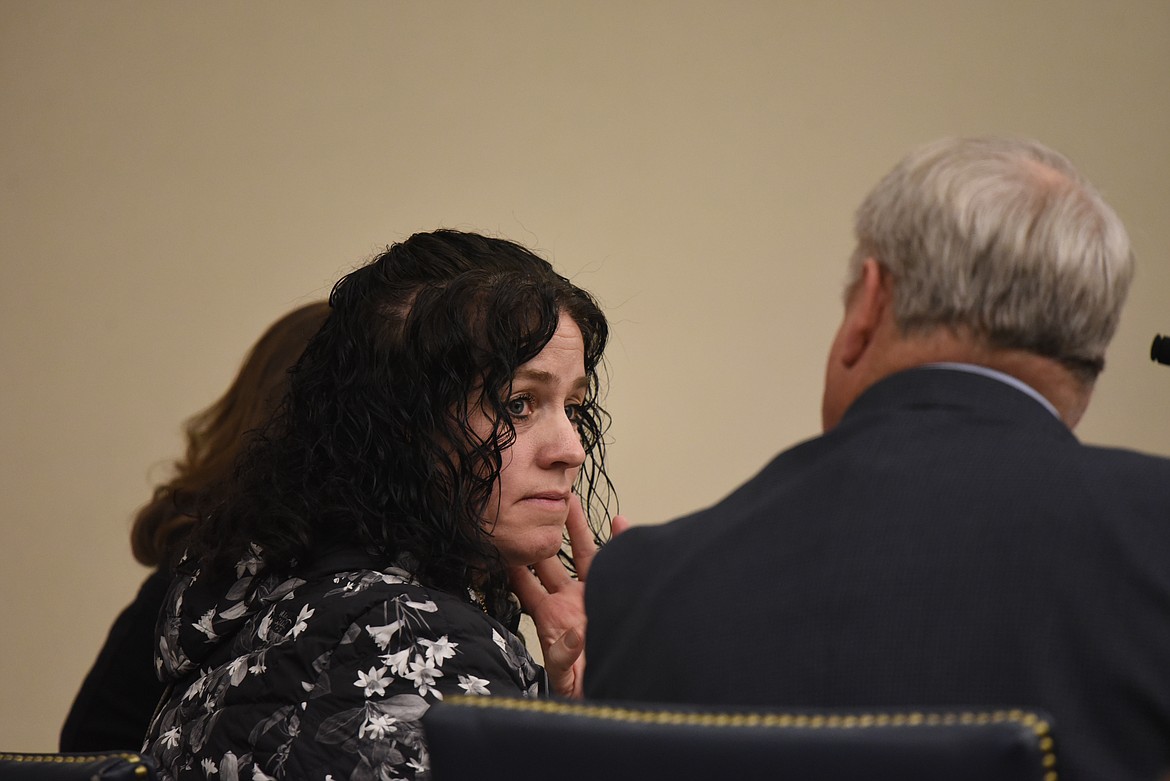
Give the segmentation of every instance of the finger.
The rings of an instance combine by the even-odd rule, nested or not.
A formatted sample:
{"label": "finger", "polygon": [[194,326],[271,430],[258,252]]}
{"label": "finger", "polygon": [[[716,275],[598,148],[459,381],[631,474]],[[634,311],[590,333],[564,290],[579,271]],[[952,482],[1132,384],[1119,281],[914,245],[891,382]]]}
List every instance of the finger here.
{"label": "finger", "polygon": [[566,525],[569,535],[572,556],[579,580],[584,581],[597,550],[592,530],[589,526],[583,506],[579,499],[571,502]]}
{"label": "finger", "polygon": [[535,577],[546,590],[550,593],[558,591],[573,583],[573,578],[565,565],[558,556],[553,556],[536,563],[532,568]]}
{"label": "finger", "polygon": [[630,528],[632,524],[624,515],[619,515],[614,517],[611,523],[611,539],[616,537]]}
{"label": "finger", "polygon": [[581,634],[575,629],[569,629],[557,640],[544,649],[544,662],[550,685],[553,691],[560,696],[580,698],[582,693],[582,681],[577,669],[584,649],[584,643]]}
{"label": "finger", "polygon": [[514,567],[509,569],[509,580],[513,592],[519,600],[524,611],[532,614],[535,607],[543,598],[547,597],[547,592],[537,577],[526,567]]}

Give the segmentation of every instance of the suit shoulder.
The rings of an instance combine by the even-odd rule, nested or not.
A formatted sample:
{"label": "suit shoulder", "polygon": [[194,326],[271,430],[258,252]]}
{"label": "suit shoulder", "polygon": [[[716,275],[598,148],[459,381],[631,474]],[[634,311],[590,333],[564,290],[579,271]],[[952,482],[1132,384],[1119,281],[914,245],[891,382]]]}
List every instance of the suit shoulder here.
{"label": "suit shoulder", "polygon": [[661,536],[662,526],[634,526],[605,544],[598,552],[591,568],[591,582],[598,573],[612,568],[620,568],[628,562],[639,562],[647,551],[652,552],[657,548],[655,540]]}
{"label": "suit shoulder", "polygon": [[1087,445],[1082,448],[1082,458],[1085,469],[1142,489],[1148,491],[1170,496],[1170,459],[1160,456],[1123,448]]}

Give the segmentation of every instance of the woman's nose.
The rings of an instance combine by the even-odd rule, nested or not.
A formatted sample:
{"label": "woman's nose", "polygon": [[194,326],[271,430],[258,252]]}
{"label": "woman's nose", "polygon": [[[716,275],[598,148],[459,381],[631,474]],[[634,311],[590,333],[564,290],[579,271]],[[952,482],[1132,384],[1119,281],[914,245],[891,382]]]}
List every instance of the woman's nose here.
{"label": "woman's nose", "polygon": [[577,426],[569,417],[558,415],[550,425],[550,429],[547,433],[548,439],[544,448],[546,464],[551,467],[562,464],[570,468],[575,468],[581,466],[585,459],[585,453]]}

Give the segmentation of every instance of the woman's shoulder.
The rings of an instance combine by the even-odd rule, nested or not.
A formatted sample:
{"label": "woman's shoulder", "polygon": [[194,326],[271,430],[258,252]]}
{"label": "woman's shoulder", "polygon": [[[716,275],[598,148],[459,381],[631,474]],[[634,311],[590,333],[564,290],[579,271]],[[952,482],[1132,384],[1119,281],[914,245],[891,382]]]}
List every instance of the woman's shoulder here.
{"label": "woman's shoulder", "polygon": [[[400,724],[396,736],[409,745],[407,722],[415,720],[429,704],[453,694],[502,694],[512,696],[542,696],[548,691],[544,673],[517,636],[481,610],[471,599],[421,584],[405,571],[392,568],[384,570],[356,570],[333,573],[320,597],[324,610],[338,612],[327,618],[322,639],[332,638],[334,644],[326,657],[320,657],[313,665],[320,673],[306,688],[310,702],[323,692],[331,693],[329,709],[311,709],[303,714],[304,726],[325,743],[353,738],[349,717],[373,709]],[[317,629],[316,615],[307,616],[308,634]]]}
{"label": "woman's shoulder", "polygon": [[428,661],[442,665],[448,659],[454,667],[486,668],[494,670],[494,675],[512,680],[522,691],[544,676],[518,636],[482,610],[471,595],[462,596],[422,584],[406,569],[392,567],[381,570],[365,569],[336,572],[320,582],[307,585],[318,594],[296,601],[289,606],[314,609],[307,617],[308,628],[340,639],[337,651],[350,647],[341,655],[357,659],[374,654],[385,665],[403,675],[412,666]]}
{"label": "woman's shoulder", "polygon": [[406,641],[413,642],[418,638],[439,639],[458,636],[467,640],[475,639],[503,648],[514,646],[515,637],[505,626],[485,613],[471,594],[459,595],[421,583],[407,570],[395,566],[382,569],[346,569],[306,579],[282,599],[268,615],[278,631],[302,622],[321,640],[337,635],[344,642],[352,641],[354,637],[342,637],[363,630],[371,637],[385,637],[390,629]]}
{"label": "woman's shoulder", "polygon": [[352,605],[356,609],[369,609],[388,602],[399,603],[428,604],[446,612],[473,615],[481,612],[470,595],[459,595],[423,584],[407,570],[397,567],[378,569],[364,567],[342,570],[306,578],[297,590],[300,599],[338,606]]}

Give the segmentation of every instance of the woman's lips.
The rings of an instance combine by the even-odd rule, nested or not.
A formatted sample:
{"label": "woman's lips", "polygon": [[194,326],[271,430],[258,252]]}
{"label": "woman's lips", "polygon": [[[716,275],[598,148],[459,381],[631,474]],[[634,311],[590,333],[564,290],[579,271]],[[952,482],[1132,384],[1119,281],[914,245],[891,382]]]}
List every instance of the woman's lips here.
{"label": "woman's lips", "polygon": [[524,497],[523,502],[548,509],[563,510],[566,506],[571,494],[569,492],[549,491],[534,494]]}

